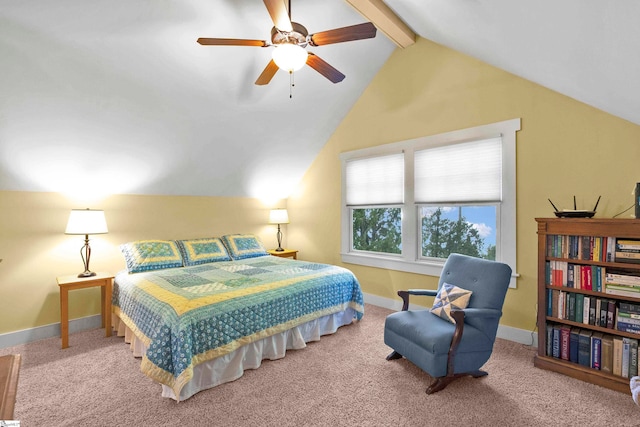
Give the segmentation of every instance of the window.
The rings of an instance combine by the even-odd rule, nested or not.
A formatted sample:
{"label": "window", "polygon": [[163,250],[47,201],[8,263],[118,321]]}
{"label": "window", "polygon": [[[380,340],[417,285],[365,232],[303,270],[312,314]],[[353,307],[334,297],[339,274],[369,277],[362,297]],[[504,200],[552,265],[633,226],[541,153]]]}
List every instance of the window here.
{"label": "window", "polygon": [[342,261],[346,262],[439,276],[443,264],[450,253],[455,252],[501,261],[510,265],[515,273],[515,136],[520,127],[520,118],[508,121],[345,153],[341,155],[343,169],[342,212]]}
{"label": "window", "polygon": [[401,207],[403,202],[404,186],[404,157],[402,153],[351,160],[347,162],[345,171],[346,181],[346,204],[351,207],[351,251],[374,252],[389,254],[401,254]]}

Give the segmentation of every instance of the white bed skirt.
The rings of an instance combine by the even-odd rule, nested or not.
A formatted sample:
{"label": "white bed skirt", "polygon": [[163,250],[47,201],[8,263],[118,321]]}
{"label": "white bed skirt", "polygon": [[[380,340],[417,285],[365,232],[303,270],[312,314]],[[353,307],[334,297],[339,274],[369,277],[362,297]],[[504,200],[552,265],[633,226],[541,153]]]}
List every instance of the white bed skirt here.
{"label": "white bed skirt", "polygon": [[[194,367],[194,376],[182,389],[178,398],[170,387],[162,385],[162,396],[182,401],[201,391],[238,379],[243,375],[245,369],[255,369],[259,367],[264,359],[276,360],[285,357],[286,350],[306,348],[306,342],[318,341],[322,335],[335,333],[339,327],[350,324],[355,317],[355,311],[348,307],[345,311],[321,317],[280,333],[244,346],[228,354],[200,364]],[[135,334],[114,314],[112,318],[113,326],[119,336],[123,336],[126,343],[128,343],[135,357],[141,357],[147,351],[143,342],[136,338]]]}

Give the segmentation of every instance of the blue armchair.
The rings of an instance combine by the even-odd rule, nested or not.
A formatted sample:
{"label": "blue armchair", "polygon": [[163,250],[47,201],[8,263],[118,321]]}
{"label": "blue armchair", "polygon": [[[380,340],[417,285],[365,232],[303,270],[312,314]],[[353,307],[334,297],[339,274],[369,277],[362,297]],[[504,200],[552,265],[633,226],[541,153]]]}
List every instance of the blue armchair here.
{"label": "blue armchair", "polygon": [[[417,290],[399,291],[398,295],[403,299],[403,310],[389,315],[385,320],[384,343],[394,350],[386,359],[391,360],[404,357],[426,372],[435,379],[426,390],[427,395],[444,389],[451,381],[459,377],[469,375],[477,378],[488,374],[480,369],[491,355],[512,270],[507,264],[452,253],[445,263],[438,285],[438,290]],[[446,283],[448,288],[452,285],[472,292],[467,307],[461,310],[453,308],[450,312],[455,324],[433,313],[429,309],[417,310],[408,310],[410,295],[436,296]]]}

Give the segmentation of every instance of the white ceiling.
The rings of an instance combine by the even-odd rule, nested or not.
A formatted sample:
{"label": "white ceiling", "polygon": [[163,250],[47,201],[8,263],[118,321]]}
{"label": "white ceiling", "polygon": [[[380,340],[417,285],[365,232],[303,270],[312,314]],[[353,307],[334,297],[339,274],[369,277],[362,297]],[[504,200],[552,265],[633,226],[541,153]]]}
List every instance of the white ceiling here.
{"label": "white ceiling", "polygon": [[[308,48],[346,75],[345,81],[334,85],[308,66],[294,74],[293,98],[289,99],[289,76],[280,70],[267,87],[253,84],[270,59],[271,48],[204,46],[195,43],[198,37],[268,39],[272,24],[262,0],[56,0],[0,0],[0,190],[53,191],[80,194],[89,192],[181,195],[286,197],[396,46],[379,31],[375,39]],[[632,0],[600,1],[593,0],[533,1],[493,0],[385,0],[388,5],[418,34],[640,125],[639,38],[640,3]],[[292,20],[304,24],[311,33],[366,21],[344,0],[292,0]]]}

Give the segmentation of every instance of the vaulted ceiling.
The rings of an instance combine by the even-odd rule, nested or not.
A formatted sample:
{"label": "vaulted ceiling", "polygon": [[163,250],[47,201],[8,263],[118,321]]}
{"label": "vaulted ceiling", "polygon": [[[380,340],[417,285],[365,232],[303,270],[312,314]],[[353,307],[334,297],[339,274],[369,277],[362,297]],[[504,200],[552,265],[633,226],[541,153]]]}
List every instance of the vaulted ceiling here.
{"label": "vaulted ceiling", "polygon": [[[261,0],[127,0],[24,0],[20,1],[0,0],[0,190],[224,196],[286,197],[397,45],[389,38],[389,15],[379,14],[386,7],[381,0],[292,0],[291,15],[312,33],[372,20],[379,28],[377,38],[308,48],[347,76],[344,81],[334,85],[309,66],[295,73],[293,88],[287,73],[279,71],[268,86],[256,86],[254,82],[269,61],[272,48],[197,45],[197,37],[269,39],[273,23]],[[515,2],[508,0],[385,0],[387,7],[419,35],[640,125],[640,59],[640,31],[635,22],[640,14],[639,2],[628,0],[609,2],[576,0]]]}

